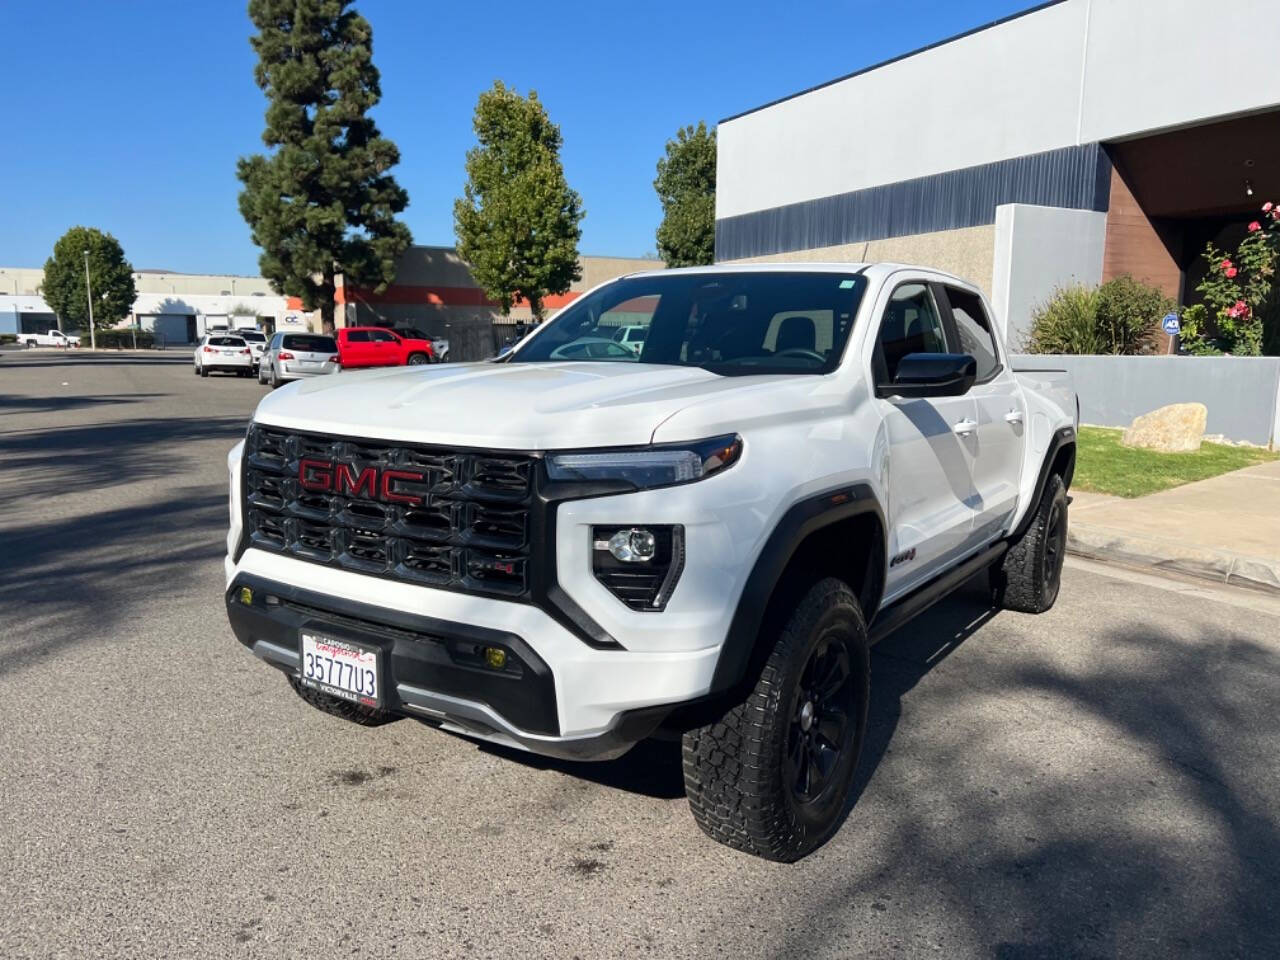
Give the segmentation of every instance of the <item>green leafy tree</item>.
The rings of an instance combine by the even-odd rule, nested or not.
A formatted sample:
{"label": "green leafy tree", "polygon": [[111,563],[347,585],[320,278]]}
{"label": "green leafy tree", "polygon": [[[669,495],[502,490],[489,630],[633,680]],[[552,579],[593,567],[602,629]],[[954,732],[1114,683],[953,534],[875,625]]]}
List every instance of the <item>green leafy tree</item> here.
{"label": "green leafy tree", "polygon": [[1209,265],[1208,273],[1196,287],[1203,301],[1187,308],[1182,319],[1182,343],[1193,354],[1230,353],[1234,355],[1255,356],[1276,347],[1275,317],[1276,313],[1275,280],[1280,261],[1280,208],[1269,202],[1263,207],[1261,217],[1249,224],[1246,235],[1233,255],[1228,255],[1209,242],[1202,255]]}
{"label": "green leafy tree", "polygon": [[269,100],[263,141],[272,152],[240,158],[236,174],[244,186],[238,205],[260,249],[259,267],[277,292],[300,297],[308,310],[320,309],[326,330],[333,325],[335,277],[340,272],[347,283],[383,290],[394,278],[397,259],[411,243],[410,230],[395,218],[408,205],[407,195],[388,171],[400,161],[397,146],[381,134],[368,112],[380,99],[379,74],[372,62],[372,30],[367,20],[350,7],[349,0],[249,0],[249,15],[258,32],[250,41],[259,58],[254,78]]}
{"label": "green leafy tree", "polygon": [[98,329],[111,327],[129,315],[136,297],[132,266],[125,258],[121,245],[112,235],[90,227],[76,226],[67,231],[55,244],[53,254],[45,263],[42,295],[66,329],[89,329],[89,316],[85,272],[85,250],[89,253],[89,277],[92,289],[94,326]]}
{"label": "green leafy tree", "polygon": [[676,138],[667,142],[665,156],[659,159],[654,185],[663,209],[663,218],[656,235],[659,256],[671,267],[706,265],[714,262],[716,163],[716,132],[700,121],[696,127],[688,126],[678,131]]}
{"label": "green leafy tree", "polygon": [[543,318],[545,297],[566,292],[581,275],[578,252],[583,213],[580,196],[568,186],[559,154],[562,140],[558,126],[553,124],[533,90],[526,98],[499,82],[479,96],[473,123],[479,144],[466,154],[464,195],[455,201],[454,215],[459,255],[470,264],[474,278],[506,315],[518,298],[528,302],[537,323]]}

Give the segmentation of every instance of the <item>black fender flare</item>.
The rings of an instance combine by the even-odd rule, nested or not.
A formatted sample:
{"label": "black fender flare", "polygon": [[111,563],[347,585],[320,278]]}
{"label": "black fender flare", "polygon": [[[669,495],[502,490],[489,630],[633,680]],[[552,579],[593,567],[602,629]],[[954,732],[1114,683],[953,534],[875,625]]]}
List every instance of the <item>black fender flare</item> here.
{"label": "black fender flare", "polygon": [[[733,689],[747,676],[755,654],[761,626],[770,600],[798,547],[815,531],[853,517],[870,513],[875,515],[882,534],[886,535],[883,511],[870,485],[856,482],[799,500],[785,512],[765,542],[746,581],[719,654],[709,693],[718,694]],[[885,562],[882,556],[871,598],[871,612],[878,607],[884,586]]]}
{"label": "black fender flare", "polygon": [[1015,541],[1023,535],[1034,518],[1036,506],[1040,502],[1047,484],[1061,453],[1065,450],[1070,450],[1070,455],[1063,477],[1064,485],[1069,488],[1074,471],[1075,461],[1076,431],[1074,427],[1068,426],[1057,429],[1050,441],[1042,462],[1034,489],[1026,510],[1017,526],[1009,535],[1008,540]]}

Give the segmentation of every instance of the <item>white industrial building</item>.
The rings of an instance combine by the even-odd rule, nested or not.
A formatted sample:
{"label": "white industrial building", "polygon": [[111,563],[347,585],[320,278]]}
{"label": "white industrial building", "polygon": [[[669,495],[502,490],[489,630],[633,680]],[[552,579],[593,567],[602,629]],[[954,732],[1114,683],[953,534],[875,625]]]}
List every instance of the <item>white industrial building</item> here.
{"label": "white industrial building", "polygon": [[722,121],[718,130],[716,250],[718,260],[895,260],[935,264],[984,288],[1015,345],[1022,338],[1033,306],[1063,283],[1096,283],[1126,272],[1186,301],[1205,269],[1199,255],[1208,239],[1232,249],[1264,200],[1280,201],[1280,5],[1276,0],[1055,0],[1021,14]]}
{"label": "white industrial building", "polygon": [[[311,318],[296,299],[274,294],[265,278],[227,275],[187,274],[141,270],[133,274],[137,293],[130,315],[118,325],[152,332],[167,344],[195,343],[211,326],[258,327],[268,331],[279,329],[308,330]],[[44,272],[36,268],[0,268],[0,333],[42,332],[59,325],[55,313],[39,295]]]}

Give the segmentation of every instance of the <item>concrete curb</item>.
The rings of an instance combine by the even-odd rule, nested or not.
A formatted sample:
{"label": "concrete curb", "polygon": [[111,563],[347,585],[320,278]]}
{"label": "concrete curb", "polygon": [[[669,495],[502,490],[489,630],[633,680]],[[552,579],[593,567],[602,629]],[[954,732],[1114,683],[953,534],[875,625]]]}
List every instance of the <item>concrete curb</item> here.
{"label": "concrete curb", "polygon": [[1220,583],[1250,587],[1280,594],[1280,561],[1239,555],[1226,551],[1211,550],[1183,543],[1127,533],[1086,523],[1072,522],[1069,526],[1067,549],[1069,553],[1092,559],[1119,562],[1137,566],[1169,570]]}

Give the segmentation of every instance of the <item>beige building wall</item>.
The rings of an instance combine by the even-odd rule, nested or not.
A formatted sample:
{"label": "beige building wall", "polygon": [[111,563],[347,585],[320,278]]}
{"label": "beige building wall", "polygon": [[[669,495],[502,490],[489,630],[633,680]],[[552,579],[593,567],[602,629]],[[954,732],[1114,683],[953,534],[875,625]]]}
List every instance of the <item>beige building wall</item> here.
{"label": "beige building wall", "polygon": [[[256,294],[276,296],[267,280],[259,276],[193,274],[144,271],[133,273],[137,294],[205,295],[250,296]],[[0,267],[0,294],[37,295],[44,279],[43,268]]]}
{"label": "beige building wall", "polygon": [[730,262],[745,263],[762,262],[893,262],[928,266],[951,273],[976,285],[990,298],[993,291],[994,255],[996,227],[992,224],[918,235],[884,239],[769,255]]}

